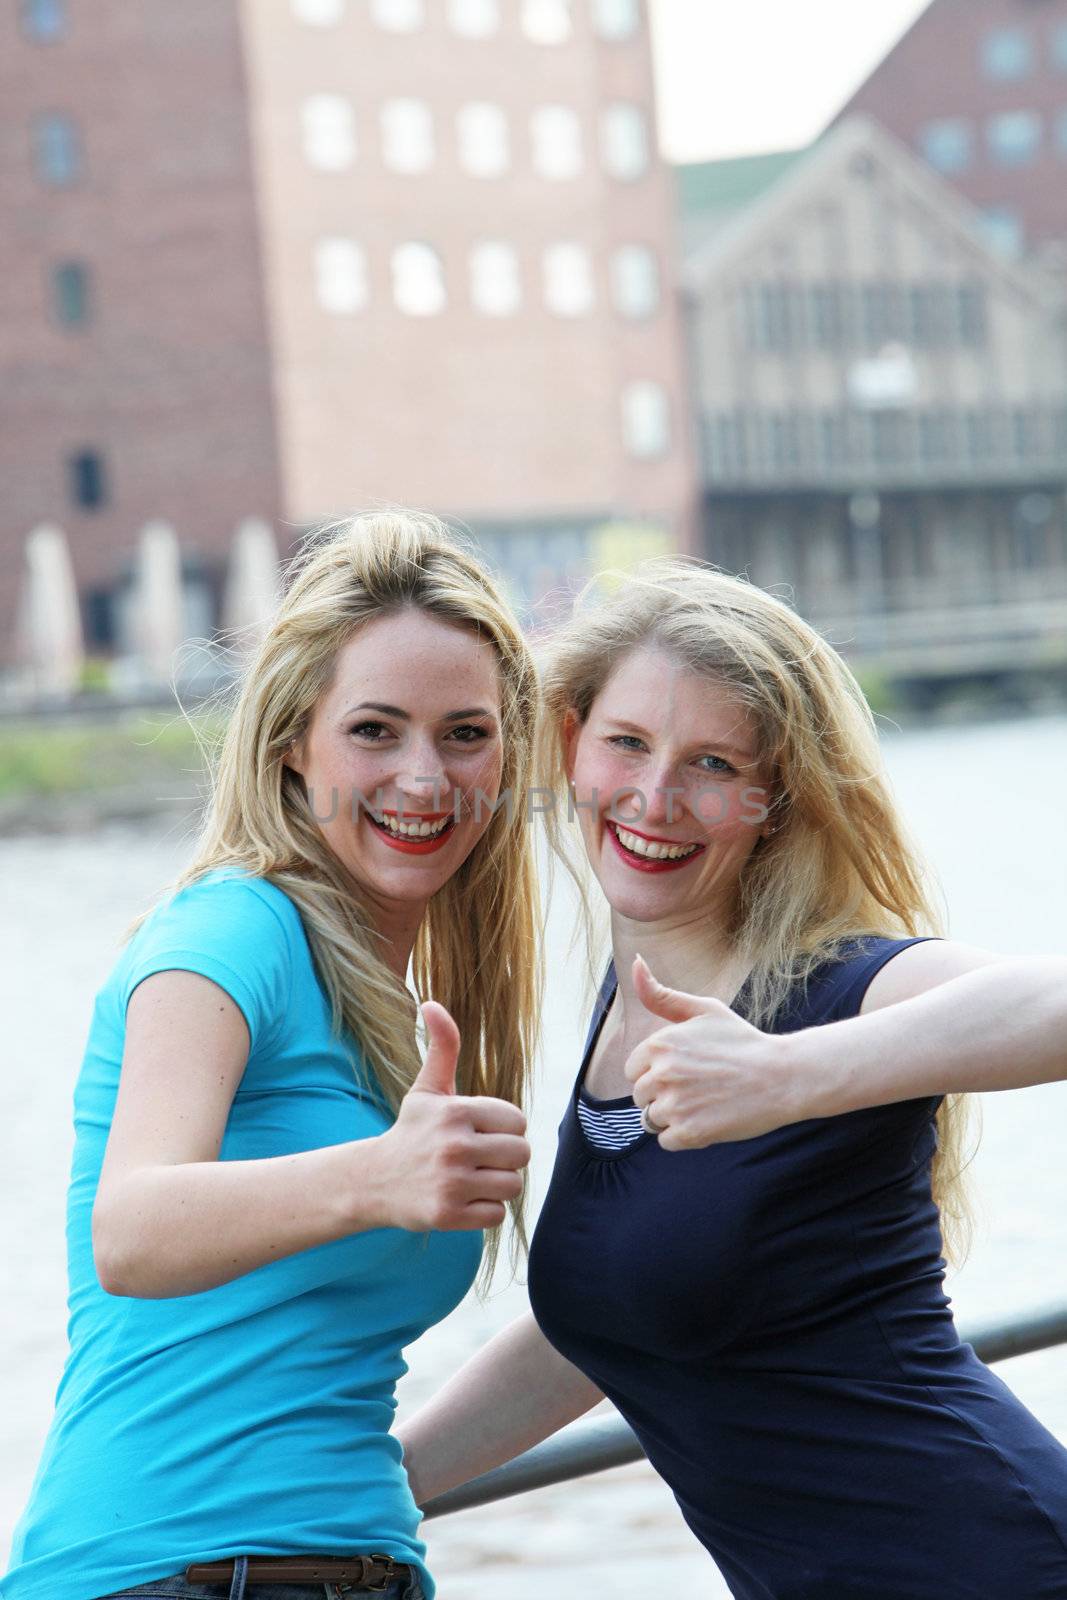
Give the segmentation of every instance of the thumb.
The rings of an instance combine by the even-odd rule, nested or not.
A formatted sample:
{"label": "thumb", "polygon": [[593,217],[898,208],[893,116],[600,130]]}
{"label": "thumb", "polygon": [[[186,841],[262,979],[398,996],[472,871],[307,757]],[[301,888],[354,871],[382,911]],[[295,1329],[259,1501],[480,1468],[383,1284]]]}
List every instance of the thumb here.
{"label": "thumb", "polygon": [[699,996],[668,988],[656,979],[642,956],[638,955],[634,959],[633,974],[637,997],[645,1008],[668,1022],[677,1023],[712,1010],[718,1002]]}
{"label": "thumb", "polygon": [[445,1007],[437,1002],[427,1001],[420,1009],[428,1034],[428,1050],[422,1066],[411,1087],[426,1092],[448,1095],[456,1094],[456,1072],[461,1040],[457,1025]]}

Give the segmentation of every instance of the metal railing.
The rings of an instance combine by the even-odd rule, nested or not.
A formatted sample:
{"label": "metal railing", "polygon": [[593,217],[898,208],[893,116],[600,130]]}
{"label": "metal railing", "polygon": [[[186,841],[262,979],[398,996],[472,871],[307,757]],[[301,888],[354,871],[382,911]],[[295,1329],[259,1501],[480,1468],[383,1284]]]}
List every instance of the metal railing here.
{"label": "metal railing", "polygon": [[[644,1453],[638,1439],[620,1416],[607,1416],[571,1425],[515,1460],[431,1500],[423,1509],[425,1518],[445,1515],[644,1459]],[[992,1363],[1067,1343],[1067,1304],[1033,1315],[1014,1323],[995,1324],[960,1333],[964,1342],[970,1343],[981,1360]]]}

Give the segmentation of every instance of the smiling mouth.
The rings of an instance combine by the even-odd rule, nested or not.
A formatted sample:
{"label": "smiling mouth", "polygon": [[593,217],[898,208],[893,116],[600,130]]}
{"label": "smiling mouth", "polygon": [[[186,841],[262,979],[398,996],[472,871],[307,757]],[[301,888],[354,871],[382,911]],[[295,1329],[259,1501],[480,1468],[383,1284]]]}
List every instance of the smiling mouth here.
{"label": "smiling mouth", "polygon": [[440,847],[455,829],[456,821],[454,813],[433,818],[410,816],[402,819],[394,814],[368,812],[367,816],[370,823],[390,847],[409,853],[427,853]]}
{"label": "smiling mouth", "polygon": [[606,820],[606,826],[615,844],[624,858],[631,858],[635,864],[663,866],[677,866],[703,852],[707,847],[702,844],[672,843],[668,841],[652,840],[628,830],[613,820]]}

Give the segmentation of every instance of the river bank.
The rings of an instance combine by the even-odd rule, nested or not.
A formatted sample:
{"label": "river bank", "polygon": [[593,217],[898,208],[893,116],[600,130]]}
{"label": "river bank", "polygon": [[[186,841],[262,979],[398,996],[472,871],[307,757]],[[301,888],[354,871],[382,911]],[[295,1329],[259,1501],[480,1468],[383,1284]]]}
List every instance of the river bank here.
{"label": "river bank", "polygon": [[[209,761],[225,723],[218,709],[198,707],[184,715],[170,702],[131,705],[103,702],[96,697],[84,703],[44,710],[36,716],[0,717],[0,837],[85,833],[113,823],[169,824],[194,821],[200,811],[209,784]],[[921,712],[892,703],[871,684],[867,692],[882,735],[891,740],[897,735],[1033,721],[1062,714],[1067,708],[1053,699],[1011,704],[978,692],[944,699],[939,705]]]}

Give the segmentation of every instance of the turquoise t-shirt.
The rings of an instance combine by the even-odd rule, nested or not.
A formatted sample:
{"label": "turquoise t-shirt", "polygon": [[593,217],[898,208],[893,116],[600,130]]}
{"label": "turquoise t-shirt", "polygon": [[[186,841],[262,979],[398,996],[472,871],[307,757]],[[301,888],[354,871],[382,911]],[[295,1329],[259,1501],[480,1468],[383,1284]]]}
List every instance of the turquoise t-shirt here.
{"label": "turquoise t-shirt", "polygon": [[187,1563],[246,1553],[385,1553],[418,1567],[429,1598],[433,1593],[399,1443],[390,1433],[403,1348],[458,1305],[477,1273],[483,1242],[481,1231],[427,1233],[382,1228],[307,1249],[204,1292],[159,1300],[117,1298],[102,1291],[93,1265],[91,1214],[118,1086],[127,1004],[135,987],[152,973],[177,968],[205,975],[234,998],[248,1025],[251,1052],[227,1121],[219,1159],[253,1159],[298,1152],[381,1134],[393,1119],[357,1076],[358,1050],[350,1035],[336,1038],[297,909],[279,888],[233,869],[215,871],[161,904],[128,942],[97,997],[74,1103],[76,1138],[68,1204],[69,1352],[31,1497],[15,1532],[2,1600],[87,1600],[184,1570]]}

